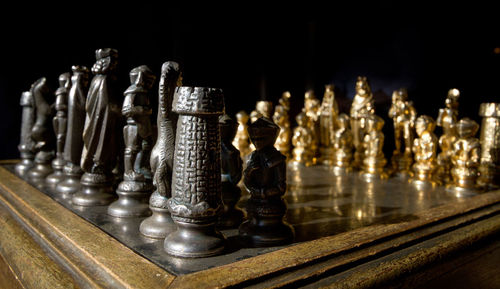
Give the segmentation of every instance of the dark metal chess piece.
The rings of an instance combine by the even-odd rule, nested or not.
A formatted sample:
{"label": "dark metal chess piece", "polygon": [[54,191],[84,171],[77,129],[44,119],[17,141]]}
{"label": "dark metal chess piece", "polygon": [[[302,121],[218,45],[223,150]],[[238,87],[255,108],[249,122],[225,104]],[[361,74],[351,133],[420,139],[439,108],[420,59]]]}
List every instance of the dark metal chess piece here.
{"label": "dark metal chess piece", "polygon": [[56,137],[56,156],[52,162],[53,173],[46,177],[46,183],[53,186],[62,181],[64,177],[63,168],[65,163],[63,153],[64,155],[64,145],[66,137],[67,123],[67,110],[68,94],[71,84],[71,77],[70,73],[64,73],[59,76],[59,88],[55,91],[56,100],[55,104],[56,114],[53,120],[53,126]]}
{"label": "dark metal chess piece", "polygon": [[250,138],[256,149],[251,155],[244,173],[244,183],[251,195],[246,208],[249,219],[240,225],[239,230],[240,236],[244,242],[251,246],[259,247],[280,245],[292,242],[294,237],[294,231],[292,227],[284,222],[283,219],[287,209],[283,196],[286,191],[286,157],[274,148],[274,143],[278,135],[279,127],[269,119],[260,117],[257,121],[249,125],[248,130]]}
{"label": "dark metal chess piece", "polygon": [[241,196],[241,189],[237,186],[242,176],[242,161],[240,155],[240,151],[233,146],[232,142],[236,134],[238,123],[225,114],[219,118],[219,124],[221,136],[221,167],[222,197],[224,205],[224,209],[222,214],[219,218],[217,225],[221,227],[231,228],[239,226],[244,218],[244,214],[242,210],[236,206]]}
{"label": "dark metal chess piece", "polygon": [[65,194],[73,194],[80,189],[80,179],[83,172],[80,167],[80,163],[83,146],[83,142],[82,135],[84,127],[85,117],[85,103],[88,90],[88,83],[89,71],[87,67],[81,66],[72,66],[73,74],[71,78],[71,88],[68,95],[68,112],[66,138],[64,148],[64,159],[65,163],[64,170],[64,180],[57,184],[56,190],[60,193]]}
{"label": "dark metal chess piece", "polygon": [[224,236],[215,229],[215,224],[222,207],[220,165],[220,142],[218,116],[222,114],[224,107],[222,90],[218,89],[201,87],[178,87],[174,96],[173,111],[179,114],[179,119],[177,125],[174,162],[174,169],[172,181],[172,197],[168,202],[168,207],[178,228],[166,237],[164,244],[165,251],[173,256],[188,257],[203,257],[215,255],[221,253],[224,248]]}
{"label": "dark metal chess piece", "polygon": [[124,168],[123,181],[118,185],[117,192],[119,199],[111,204],[108,208],[108,214],[115,217],[133,217],[146,216],[150,214],[148,206],[148,199],[153,189],[150,173],[144,173],[139,152],[143,157],[150,154],[150,149],[152,141],[152,131],[150,118],[152,113],[150,105],[149,94],[156,78],[150,69],[147,66],[143,65],[130,70],[130,77],[131,84],[124,93],[125,97],[122,108],[122,113],[127,119],[127,123],[123,130],[125,147],[124,156]]}
{"label": "dark metal chess piece", "polygon": [[22,114],[21,131],[20,144],[18,145],[18,149],[20,153],[21,161],[16,165],[15,169],[18,174],[22,176],[31,168],[34,166],[33,160],[34,158],[34,148],[35,144],[31,137],[31,133],[35,120],[35,113],[34,100],[31,91],[23,92],[20,100],[20,104],[22,107]]}
{"label": "dark metal chess piece", "polygon": [[31,92],[34,98],[36,119],[31,133],[31,137],[35,142],[35,149],[36,153],[35,160],[35,165],[28,173],[28,177],[34,181],[39,182],[43,181],[46,176],[53,172],[50,162],[54,157],[54,136],[50,120],[52,119],[53,114],[53,110],[50,104],[52,101],[52,95],[46,83],[46,78],[40,78],[32,85]]}
{"label": "dark metal chess piece", "polygon": [[118,125],[120,117],[120,102],[116,88],[116,79],[115,74],[117,63],[118,52],[114,49],[106,48],[96,50],[96,62],[92,68],[92,72],[96,75],[92,79],[86,101],[86,119],[83,134],[84,147],[82,152],[81,167],[84,173],[81,179],[81,190],[73,195],[72,201],[73,205],[88,206],[108,205],[115,199],[112,186],[113,178],[112,170],[116,165],[120,131]]}
{"label": "dark metal chess piece", "polygon": [[174,62],[165,62],[162,67],[161,75],[159,83],[159,106],[157,119],[158,137],[151,154],[150,162],[153,175],[153,184],[156,188],[150,198],[149,207],[152,212],[151,216],[142,221],[140,225],[140,231],[143,235],[154,238],[165,238],[168,234],[176,229],[176,225],[171,218],[167,205],[168,200],[171,196],[171,183],[172,177],[177,115],[172,112],[172,100],[176,86],[180,85],[181,77],[181,72],[178,63]]}

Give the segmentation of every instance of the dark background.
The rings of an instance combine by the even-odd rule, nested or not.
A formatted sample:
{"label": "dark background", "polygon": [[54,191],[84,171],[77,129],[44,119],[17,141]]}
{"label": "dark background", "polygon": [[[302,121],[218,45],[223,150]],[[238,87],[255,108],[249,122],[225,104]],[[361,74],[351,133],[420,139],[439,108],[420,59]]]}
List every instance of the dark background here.
{"label": "dark background", "polygon": [[[316,95],[321,99],[326,83],[334,83],[341,111],[348,112],[357,75],[364,75],[369,78],[376,100],[376,113],[386,118],[392,90],[406,86],[419,114],[428,114],[436,118],[439,107],[443,107],[448,88],[457,87],[462,93],[460,100],[460,117],[468,116],[479,121],[478,110],[480,102],[498,101],[500,94],[500,50],[495,55],[495,48],[500,46],[500,22],[493,6],[474,9],[462,6],[459,12],[447,8],[440,10],[433,6],[399,7],[385,2],[367,5],[357,2],[349,6],[324,7],[310,4],[304,7],[279,6],[271,8],[261,3],[239,7],[225,6],[211,7],[194,4],[178,7],[167,3],[161,6],[141,2],[117,5],[74,2],[73,6],[15,5],[9,10],[5,9],[2,23],[2,66],[0,77],[0,159],[17,158],[21,114],[18,97],[39,77],[46,76],[53,90],[57,89],[57,78],[60,73],[68,71],[74,64],[93,66],[96,48],[111,47],[119,50],[122,90],[128,86],[128,70],[146,63],[158,76],[163,62],[169,60],[179,61],[183,69],[184,85],[219,87],[224,89],[227,112],[232,115],[243,108],[250,113],[258,99],[267,99],[276,103],[282,92],[288,89],[292,94],[292,120],[303,105],[303,96],[306,89],[315,89]],[[386,119],[386,152],[392,149],[392,122]]]}

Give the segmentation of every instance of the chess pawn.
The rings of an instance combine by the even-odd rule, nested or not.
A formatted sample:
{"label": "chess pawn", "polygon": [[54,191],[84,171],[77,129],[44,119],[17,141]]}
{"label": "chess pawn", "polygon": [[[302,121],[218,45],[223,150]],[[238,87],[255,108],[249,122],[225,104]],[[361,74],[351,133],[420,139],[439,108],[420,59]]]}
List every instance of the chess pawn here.
{"label": "chess pawn", "polygon": [[418,137],[414,139],[412,151],[413,151],[415,161],[412,167],[413,175],[411,182],[418,186],[424,186],[436,184],[434,177],[434,173],[436,169],[436,154],[438,143],[437,137],[434,135],[435,123],[431,116],[424,115],[417,118],[415,124],[416,133]]}
{"label": "chess pawn", "polygon": [[396,177],[407,178],[411,175],[412,154],[412,150],[414,135],[414,125],[417,113],[410,100],[408,101],[407,89],[402,88],[401,89],[394,91],[392,97],[392,104],[389,110],[388,116],[393,119],[394,126],[395,148],[391,159],[392,167],[392,172]]}
{"label": "chess pawn", "polygon": [[120,112],[120,100],[117,93],[115,76],[117,64],[118,53],[115,49],[105,48],[96,50],[96,62],[92,68],[94,76],[91,82],[86,101],[86,117],[83,135],[84,148],[82,152],[81,167],[84,172],[81,178],[81,190],[72,196],[72,204],[80,206],[97,206],[110,204],[115,198],[113,191],[113,184],[114,178],[112,171],[116,165],[119,146],[120,129],[118,125],[121,117]]}
{"label": "chess pawn", "polygon": [[353,144],[353,138],[352,133],[349,128],[350,124],[350,120],[348,115],[343,113],[338,116],[337,122],[337,128],[335,132],[332,136],[332,141],[334,150],[333,159],[333,168],[334,174],[338,176],[345,175],[351,171],[352,150]]}
{"label": "chess pawn", "polygon": [[150,163],[153,176],[153,185],[157,188],[151,195],[149,202],[149,207],[152,212],[151,216],[143,220],[140,225],[140,232],[144,235],[153,238],[163,239],[170,233],[177,229],[168,210],[168,199],[171,198],[171,185],[172,177],[176,126],[177,120],[177,115],[172,112],[172,100],[176,86],[180,86],[182,80],[180,68],[178,63],[169,60],[162,65],[161,75],[159,83],[158,102],[159,105],[157,119],[158,137],[151,153]]}
{"label": "chess pawn", "polygon": [[244,111],[239,111],[236,115],[236,120],[238,124],[236,135],[232,143],[240,152],[241,158],[245,160],[250,153],[251,152],[249,138],[247,130],[247,125],[249,118],[248,114]]}
{"label": "chess pawn", "polygon": [[319,118],[320,126],[320,134],[319,132],[320,140],[320,163],[324,165],[331,166],[333,165],[334,151],[332,140],[336,130],[338,113],[338,105],[335,99],[334,90],[334,85],[326,85],[323,100],[320,109],[320,114]]}
{"label": "chess pawn", "polygon": [[33,162],[34,156],[34,148],[35,144],[31,137],[31,133],[35,120],[35,113],[34,100],[31,91],[26,91],[21,94],[20,104],[22,108],[21,135],[20,140],[20,144],[18,145],[18,149],[20,153],[21,160],[15,167],[16,172],[20,175],[24,176],[28,170],[32,168],[34,164]]}
{"label": "chess pawn", "polygon": [[292,166],[297,167],[302,165],[305,166],[312,166],[314,163],[314,152],[312,151],[313,135],[312,131],[310,128],[307,115],[303,111],[296,116],[296,121],[298,125],[294,130],[292,138],[292,143],[293,147],[292,154]]}
{"label": "chess pawn", "polygon": [[313,163],[316,163],[318,151],[318,147],[320,142],[319,138],[320,134],[320,123],[319,119],[320,113],[320,109],[321,105],[319,100],[316,97],[313,90],[309,90],[305,92],[304,101],[304,106],[302,110],[306,115],[312,134],[312,139],[311,150],[313,154]]}
{"label": "chess pawn", "polygon": [[80,188],[80,179],[83,172],[80,167],[80,163],[83,146],[82,132],[83,133],[85,118],[85,107],[86,97],[88,90],[88,83],[89,71],[87,67],[81,66],[72,66],[73,74],[71,78],[71,87],[68,94],[68,102],[66,139],[64,146],[64,159],[65,163],[63,171],[64,173],[64,180],[57,184],[56,191],[64,195],[71,195],[77,192]]}
{"label": "chess pawn", "polygon": [[480,106],[479,115],[483,118],[482,120],[480,137],[481,149],[481,157],[479,169],[478,185],[485,188],[492,188],[500,186],[500,103],[482,103]]}
{"label": "chess pawn", "polygon": [[453,185],[456,190],[463,190],[474,189],[476,186],[476,182],[478,175],[478,170],[480,159],[480,153],[481,149],[479,140],[475,136],[480,126],[474,121],[468,118],[462,118],[456,125],[458,135],[458,139],[453,143],[451,160],[452,164],[451,174],[453,179]]}
{"label": "chess pawn", "polygon": [[165,251],[172,255],[182,257],[203,257],[215,255],[221,253],[224,248],[224,236],[214,228],[223,207],[221,192],[221,181],[220,132],[218,118],[223,112],[224,106],[222,90],[213,88],[199,87],[178,87],[175,92],[172,106],[175,113],[179,114],[177,125],[172,183],[172,196],[168,201],[168,208],[178,229],[170,234],[165,238],[164,247]]}
{"label": "chess pawn", "polygon": [[290,123],[288,113],[284,106],[280,105],[275,106],[275,111],[273,115],[273,121],[280,127],[280,131],[277,139],[275,143],[275,148],[288,158],[290,153],[290,144],[291,134]]}
{"label": "chess pawn", "polygon": [[351,125],[351,129],[353,136],[353,142],[355,150],[354,157],[353,168],[359,168],[362,166],[362,161],[364,152],[363,139],[367,131],[365,127],[366,118],[375,113],[374,101],[370,86],[366,77],[358,76],[356,84],[356,94],[353,100],[350,111]]}
{"label": "chess pawn", "polygon": [[56,137],[56,156],[52,162],[53,173],[46,177],[46,183],[50,186],[55,186],[64,179],[63,168],[65,164],[64,157],[64,145],[66,136],[67,124],[67,111],[68,93],[71,86],[71,77],[70,73],[64,73],[59,76],[59,88],[55,91],[56,100],[55,105],[56,115],[53,119],[53,126]]}
{"label": "chess pawn", "polygon": [[244,173],[244,183],[251,195],[246,207],[249,219],[240,225],[239,230],[239,234],[243,241],[249,245],[255,247],[274,246],[281,245],[292,242],[294,237],[294,231],[292,227],[284,222],[283,218],[286,213],[287,208],[283,196],[286,191],[286,158],[273,146],[279,132],[279,127],[267,118],[261,118],[249,125],[248,129],[251,141],[255,145],[256,149],[251,155]]}
{"label": "chess pawn", "polygon": [[439,144],[441,151],[437,158],[438,168],[436,173],[439,180],[444,183],[449,183],[451,180],[450,169],[451,171],[451,152],[453,144],[457,138],[456,126],[458,115],[458,110],[460,91],[457,89],[449,89],[445,104],[445,108],[440,109],[436,123],[438,126],[442,127],[443,133],[439,140]]}
{"label": "chess pawn", "polygon": [[242,162],[239,151],[231,144],[235,136],[238,124],[227,115],[224,115],[219,118],[219,124],[221,136],[221,177],[222,197],[224,205],[223,212],[219,218],[217,225],[220,227],[230,228],[239,226],[244,218],[244,214],[242,210],[236,206],[241,196],[241,189],[237,186],[242,176]]}
{"label": "chess pawn", "polygon": [[50,121],[53,114],[53,110],[50,104],[52,100],[51,92],[46,84],[46,78],[40,78],[32,85],[31,94],[33,95],[35,107],[36,120],[31,132],[31,137],[35,143],[35,149],[36,153],[34,161],[35,165],[28,173],[28,177],[34,181],[39,182],[52,172],[51,162],[54,157],[54,135]]}
{"label": "chess pawn", "polygon": [[153,85],[156,78],[147,66],[143,65],[130,70],[130,77],[131,84],[124,93],[125,97],[122,108],[122,113],[127,119],[127,123],[123,129],[123,133],[125,146],[124,157],[124,168],[123,181],[120,182],[116,191],[120,198],[109,206],[107,211],[109,215],[116,217],[139,217],[146,216],[150,214],[148,203],[148,199],[153,189],[152,181],[150,178],[150,173],[145,173],[139,157],[139,152],[144,156],[150,153],[148,149],[152,140],[152,131],[150,119],[152,112],[149,99],[149,92]]}
{"label": "chess pawn", "polygon": [[384,125],[384,120],[380,117],[376,115],[372,115],[366,119],[366,130],[367,132],[363,140],[364,152],[363,167],[361,175],[365,180],[370,180],[374,178],[385,178],[387,177],[384,171],[384,167],[386,164],[386,160],[383,152],[384,138],[384,134],[381,132]]}

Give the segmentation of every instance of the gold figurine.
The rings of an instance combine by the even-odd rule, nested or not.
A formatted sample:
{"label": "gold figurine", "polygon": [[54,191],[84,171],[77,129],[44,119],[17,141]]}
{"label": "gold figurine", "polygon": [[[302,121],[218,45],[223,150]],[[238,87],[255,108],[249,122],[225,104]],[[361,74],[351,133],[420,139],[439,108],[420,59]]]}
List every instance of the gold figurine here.
{"label": "gold figurine", "polygon": [[311,149],[313,141],[313,136],[312,131],[308,125],[308,119],[307,115],[303,111],[297,115],[296,119],[298,126],[294,130],[292,139],[292,143],[294,147],[292,151],[293,163],[294,166],[302,165],[306,166],[310,166],[314,164],[314,154]]}
{"label": "gold figurine", "polygon": [[437,158],[438,166],[437,175],[439,180],[444,183],[450,182],[451,178],[450,174],[451,164],[451,149],[457,138],[456,126],[458,115],[458,100],[460,95],[460,91],[454,88],[449,90],[445,103],[445,108],[440,109],[436,123],[443,129],[443,133],[439,140],[439,144],[441,151]]}
{"label": "gold figurine", "polygon": [[316,97],[313,90],[308,90],[305,94],[303,111],[307,117],[308,125],[311,130],[312,134],[312,139],[313,139],[310,150],[313,153],[314,163],[316,162],[316,156],[318,151],[319,137],[320,129],[319,131],[319,126],[320,106],[321,106],[320,102]]}
{"label": "gold figurine", "polygon": [[330,166],[333,165],[333,158],[334,150],[332,141],[334,136],[337,124],[336,124],[338,113],[338,105],[335,99],[334,90],[334,85],[326,85],[323,100],[320,109],[319,124],[320,122],[320,134],[319,132],[320,140],[320,163]]}
{"label": "gold figurine", "polygon": [[374,178],[386,178],[387,176],[384,171],[384,167],[386,164],[386,160],[383,152],[384,138],[384,134],[381,132],[384,125],[384,120],[380,117],[376,115],[372,115],[366,119],[365,127],[367,132],[363,139],[364,156],[361,176],[366,180],[370,180]]}
{"label": "gold figurine", "polygon": [[480,106],[479,115],[483,118],[482,120],[480,137],[481,149],[481,156],[479,170],[478,186],[487,187],[494,187],[500,185],[500,103],[482,103]]}
{"label": "gold figurine", "polygon": [[412,162],[412,148],[414,136],[413,130],[417,114],[412,102],[408,100],[408,94],[406,88],[401,88],[401,89],[394,91],[392,97],[392,104],[388,113],[389,117],[393,119],[394,126],[395,148],[391,160],[393,173],[397,176],[402,177],[409,177],[410,173],[410,169]]}
{"label": "gold figurine", "polygon": [[252,123],[256,121],[257,119],[261,117],[265,117],[271,119],[272,115],[273,105],[271,101],[260,100],[262,101],[256,101],[256,106],[255,110],[252,111],[250,115],[250,119]]}
{"label": "gold figurine", "polygon": [[353,100],[350,112],[351,122],[351,128],[353,136],[353,142],[355,150],[353,166],[357,168],[361,167],[363,156],[363,139],[366,132],[365,127],[365,119],[369,116],[375,114],[374,101],[373,96],[367,78],[359,76],[356,83],[356,94]]}
{"label": "gold figurine", "polygon": [[246,160],[246,158],[251,152],[249,137],[247,129],[248,125],[249,116],[246,112],[242,110],[236,114],[236,118],[238,125],[236,135],[232,143],[240,152],[240,155],[243,160]]}
{"label": "gold figurine", "polygon": [[413,150],[415,161],[412,167],[414,174],[412,181],[415,184],[419,186],[432,185],[436,184],[433,177],[433,174],[436,168],[436,155],[438,143],[438,139],[434,133],[435,123],[431,116],[423,115],[417,118],[415,125],[416,132],[418,137],[414,139],[412,151]]}
{"label": "gold figurine", "polygon": [[473,189],[476,187],[476,183],[480,158],[480,151],[481,149],[479,140],[475,136],[480,127],[474,120],[467,118],[462,118],[456,125],[456,130],[458,134],[458,139],[453,143],[451,160],[452,164],[451,174],[453,179],[453,184],[455,188],[460,190],[465,189]]}
{"label": "gold figurine", "polygon": [[278,125],[280,129],[277,139],[274,145],[275,148],[288,158],[290,154],[290,147],[291,131],[289,117],[288,112],[283,105],[278,105],[275,107],[275,111],[273,115],[273,119],[274,123]]}
{"label": "gold figurine", "polygon": [[349,128],[349,122],[350,120],[348,115],[343,113],[338,116],[337,122],[337,129],[332,137],[332,141],[334,150],[333,159],[333,170],[335,175],[338,176],[347,174],[351,169],[352,150],[353,144],[353,138],[352,133]]}
{"label": "gold figurine", "polygon": [[289,91],[285,91],[282,95],[282,96],[279,100],[279,105],[283,106],[287,113],[289,113],[290,109],[290,101],[291,95]]}

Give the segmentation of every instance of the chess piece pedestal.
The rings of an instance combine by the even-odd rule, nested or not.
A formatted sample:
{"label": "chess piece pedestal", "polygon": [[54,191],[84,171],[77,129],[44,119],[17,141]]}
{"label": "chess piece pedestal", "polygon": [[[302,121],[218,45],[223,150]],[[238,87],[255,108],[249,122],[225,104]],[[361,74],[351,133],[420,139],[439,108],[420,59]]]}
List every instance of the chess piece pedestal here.
{"label": "chess piece pedestal", "polygon": [[65,177],[63,171],[64,165],[64,161],[62,158],[56,157],[52,162],[53,173],[47,176],[46,181],[46,183],[50,186],[55,186],[59,183],[65,179]]}
{"label": "chess piece pedestal", "polygon": [[84,173],[80,180],[81,186],[81,190],[73,195],[72,200],[73,205],[84,206],[103,206],[108,205],[116,199],[115,195],[113,193],[112,183],[113,179],[111,176],[107,176],[103,174],[88,173]]}
{"label": "chess piece pedestal", "polygon": [[168,198],[161,196],[156,190],[151,196],[149,202],[149,208],[153,214],[142,222],[141,222],[139,230],[145,236],[152,238],[159,239],[163,239],[172,232],[176,230],[176,225],[173,221],[167,206]]}
{"label": "chess piece pedestal", "polygon": [[123,218],[132,217],[140,217],[149,216],[150,214],[148,202],[153,187],[151,183],[125,180],[118,185],[116,192],[119,198],[108,207],[108,214],[114,217],[119,217]]}

